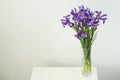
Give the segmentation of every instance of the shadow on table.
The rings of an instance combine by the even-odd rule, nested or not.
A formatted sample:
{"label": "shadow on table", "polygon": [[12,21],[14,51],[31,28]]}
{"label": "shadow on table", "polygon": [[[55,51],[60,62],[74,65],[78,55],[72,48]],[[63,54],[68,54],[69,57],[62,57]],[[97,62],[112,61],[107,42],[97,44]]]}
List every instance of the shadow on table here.
{"label": "shadow on table", "polygon": [[98,67],[97,71],[98,69],[98,80],[120,80],[120,67],[119,67],[105,66],[106,67],[100,66],[102,67]]}

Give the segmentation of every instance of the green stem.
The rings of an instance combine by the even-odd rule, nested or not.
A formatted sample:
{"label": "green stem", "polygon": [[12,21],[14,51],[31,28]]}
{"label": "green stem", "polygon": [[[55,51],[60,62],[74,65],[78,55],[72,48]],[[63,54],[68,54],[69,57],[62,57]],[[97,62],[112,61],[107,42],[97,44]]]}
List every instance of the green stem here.
{"label": "green stem", "polygon": [[85,48],[83,48],[84,58],[83,56],[83,61],[82,65],[83,65],[82,71],[84,74],[88,74],[91,73],[91,51]]}

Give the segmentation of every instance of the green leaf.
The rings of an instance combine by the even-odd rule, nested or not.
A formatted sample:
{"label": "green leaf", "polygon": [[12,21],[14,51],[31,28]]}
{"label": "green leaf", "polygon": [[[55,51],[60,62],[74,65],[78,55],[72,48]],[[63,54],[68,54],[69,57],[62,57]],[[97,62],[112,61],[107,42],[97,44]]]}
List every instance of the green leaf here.
{"label": "green leaf", "polygon": [[91,46],[97,37],[98,32],[96,32],[93,37],[88,48],[91,48]]}

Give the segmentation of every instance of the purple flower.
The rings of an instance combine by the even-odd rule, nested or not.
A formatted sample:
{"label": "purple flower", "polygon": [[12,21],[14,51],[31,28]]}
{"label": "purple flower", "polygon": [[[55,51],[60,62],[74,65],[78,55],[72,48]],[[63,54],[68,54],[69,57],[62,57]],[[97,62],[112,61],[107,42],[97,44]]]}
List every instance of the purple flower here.
{"label": "purple flower", "polygon": [[103,25],[107,19],[107,17],[106,19],[107,14],[100,15],[102,14],[102,11],[98,12],[99,11],[94,11],[98,14],[97,15],[96,17],[98,21],[102,20],[103,21]]}
{"label": "purple flower", "polygon": [[87,22],[86,24],[88,27],[92,26],[92,23],[91,22]]}
{"label": "purple flower", "polygon": [[107,14],[103,14],[100,18],[100,20],[103,20],[103,25],[107,19],[107,17],[106,19]]}
{"label": "purple flower", "polygon": [[79,33],[75,34],[74,36],[78,39],[80,40],[81,36],[82,36],[83,32],[81,28],[77,29],[79,30]]}
{"label": "purple flower", "polygon": [[82,33],[81,32],[77,34],[76,33],[75,37],[80,40]]}
{"label": "purple flower", "polygon": [[73,9],[75,10],[71,10],[71,15],[74,17],[71,19],[76,20],[78,16],[76,8]]}
{"label": "purple flower", "polygon": [[81,28],[83,26],[81,22],[78,22],[78,26],[77,24],[78,28]]}
{"label": "purple flower", "polygon": [[64,19],[61,19],[61,21],[64,27],[67,25],[69,25],[71,27],[75,26],[73,25],[75,24],[70,21],[70,16],[72,16],[72,20],[75,21],[77,21],[77,27],[81,27],[86,26],[90,27],[95,26],[99,26],[100,21],[103,21],[104,24],[107,19],[106,17],[107,15],[106,14],[102,14],[102,11],[92,11],[88,8],[86,8],[82,5],[83,6],[79,6],[78,10],[79,9],[78,11],[75,7],[72,11],[71,9],[70,15],[64,16]]}
{"label": "purple flower", "polygon": [[82,37],[86,39],[87,37],[88,39],[88,34],[82,34]]}
{"label": "purple flower", "polygon": [[102,12],[103,11],[95,11],[95,14],[96,12],[98,16],[100,16]]}
{"label": "purple flower", "polygon": [[85,10],[83,5],[81,6],[79,6],[79,12],[83,12]]}
{"label": "purple flower", "polygon": [[92,11],[88,8],[86,8],[82,5],[83,6],[79,6],[77,10],[77,8],[75,8],[70,11],[70,15],[64,16],[63,18],[65,19],[61,19],[61,21],[64,27],[67,25],[75,30],[76,30],[77,34],[74,36],[77,37],[79,40],[81,37],[85,39],[89,37],[88,34],[89,36],[89,29],[90,31],[91,27],[95,27],[95,29],[94,31],[96,31],[98,25],[99,27],[101,20],[103,23],[104,24],[107,19],[107,14],[102,14],[102,11]]}
{"label": "purple flower", "polygon": [[70,24],[70,15],[65,16],[63,18],[65,19],[61,19],[61,21],[63,25],[64,28],[66,26],[64,25]]}
{"label": "purple flower", "polygon": [[88,34],[84,34],[81,28],[77,29],[79,30],[79,33],[74,35],[76,36],[75,37],[80,40],[81,37],[86,38],[84,39],[88,38]]}

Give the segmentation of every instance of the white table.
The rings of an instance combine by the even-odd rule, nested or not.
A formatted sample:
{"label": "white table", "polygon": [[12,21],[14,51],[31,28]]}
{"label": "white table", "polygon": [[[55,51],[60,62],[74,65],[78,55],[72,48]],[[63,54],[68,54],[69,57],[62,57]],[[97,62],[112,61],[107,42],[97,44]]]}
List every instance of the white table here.
{"label": "white table", "polygon": [[87,76],[85,76],[82,74],[81,73],[81,68],[79,67],[34,67],[32,72],[31,79],[32,80],[98,80],[97,75],[97,71],[95,67],[93,69],[92,67],[92,71],[91,75]]}

